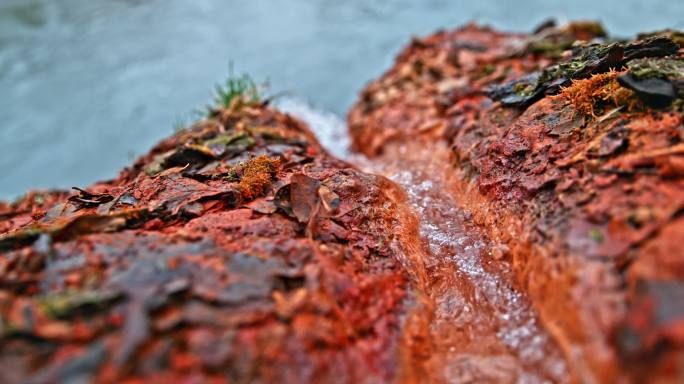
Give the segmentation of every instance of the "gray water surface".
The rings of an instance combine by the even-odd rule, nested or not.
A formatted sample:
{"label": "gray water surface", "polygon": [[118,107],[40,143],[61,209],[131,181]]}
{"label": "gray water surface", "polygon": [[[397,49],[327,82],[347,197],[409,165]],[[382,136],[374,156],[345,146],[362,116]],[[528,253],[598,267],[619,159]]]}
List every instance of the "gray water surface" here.
{"label": "gray water surface", "polygon": [[414,35],[425,34],[444,27],[454,27],[471,20],[510,30],[529,30],[550,16],[562,20],[582,18],[601,19],[612,33],[626,36],[640,31],[684,26],[684,0],[651,0],[571,1],[529,0],[508,1],[384,0],[249,0],[239,1],[199,0],[0,0],[0,190],[0,198],[12,198],[29,189],[84,186],[98,180],[114,177],[118,170],[173,130],[174,125],[191,120],[192,112],[210,101],[213,85],[226,78],[231,60],[238,71],[247,71],[258,80],[269,79],[273,92],[284,91],[319,108],[342,116],[364,84],[388,67],[397,51]]}

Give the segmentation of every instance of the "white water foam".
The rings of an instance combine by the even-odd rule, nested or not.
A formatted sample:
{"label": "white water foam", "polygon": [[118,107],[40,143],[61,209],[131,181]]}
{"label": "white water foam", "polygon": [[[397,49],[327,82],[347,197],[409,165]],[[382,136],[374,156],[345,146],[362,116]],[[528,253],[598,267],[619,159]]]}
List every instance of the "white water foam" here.
{"label": "white water foam", "polygon": [[340,117],[333,113],[322,111],[317,109],[307,102],[299,99],[290,97],[281,99],[276,102],[278,109],[291,115],[307,123],[318,139],[321,144],[333,155],[341,159],[348,159],[350,156],[350,140],[346,130],[346,124]]}

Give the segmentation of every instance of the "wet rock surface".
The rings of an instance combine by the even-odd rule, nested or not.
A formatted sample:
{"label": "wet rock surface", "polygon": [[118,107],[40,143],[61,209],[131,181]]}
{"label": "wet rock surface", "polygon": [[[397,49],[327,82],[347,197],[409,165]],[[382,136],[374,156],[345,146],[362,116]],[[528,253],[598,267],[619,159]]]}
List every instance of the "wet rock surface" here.
{"label": "wet rock surface", "polygon": [[354,148],[377,159],[401,145],[428,146],[437,141],[451,146],[451,156],[442,162],[454,180],[455,202],[509,251],[498,255],[509,261],[523,292],[527,292],[543,323],[563,352],[573,382],[681,382],[683,341],[678,331],[683,323],[680,289],[684,281],[680,266],[684,255],[675,244],[682,240],[684,197],[682,95],[680,32],[649,33],[630,41],[612,41],[594,23],[577,23],[562,27],[544,25],[533,35],[505,33],[473,25],[417,39],[398,56],[394,67],[366,88],[348,117]]}
{"label": "wet rock surface", "polygon": [[394,67],[364,90],[348,117],[353,148],[367,156],[351,155],[343,161],[328,155],[305,124],[262,103],[256,93],[235,103],[231,92],[218,96],[233,100],[209,111],[209,117],[166,139],[113,180],[70,191],[31,192],[13,203],[0,203],[0,382],[453,382],[532,383],[681,381],[684,313],[684,258],[679,246],[684,234],[683,72],[680,33],[672,30],[644,34],[631,41],[613,41],[598,23],[580,22],[559,27],[548,21],[531,34],[506,33],[472,25],[414,40],[399,56]]}
{"label": "wet rock surface", "polygon": [[383,177],[365,174],[326,154],[305,125],[269,107],[254,104],[214,111],[215,118],[201,121],[160,143],[116,179],[69,192],[33,192],[14,203],[0,205],[0,382],[75,382],[391,382],[401,378],[402,319],[415,301],[409,282],[413,262],[408,240],[417,238],[400,190]]}

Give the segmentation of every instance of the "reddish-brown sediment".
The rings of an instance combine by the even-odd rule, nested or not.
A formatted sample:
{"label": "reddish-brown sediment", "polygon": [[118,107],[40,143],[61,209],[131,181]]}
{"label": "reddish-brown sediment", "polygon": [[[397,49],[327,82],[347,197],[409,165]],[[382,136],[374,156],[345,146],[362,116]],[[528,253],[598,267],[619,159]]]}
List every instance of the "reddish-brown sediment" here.
{"label": "reddish-brown sediment", "polygon": [[[415,40],[399,55],[393,68],[366,88],[348,117],[354,148],[376,159],[403,155],[395,149],[404,147],[407,154],[422,148],[443,167],[456,205],[469,212],[497,247],[482,259],[494,263],[499,257],[509,262],[521,287],[538,311],[543,327],[553,336],[569,367],[570,379],[579,382],[653,381],[674,382],[682,380],[684,341],[681,331],[684,320],[684,253],[675,245],[683,239],[684,175],[681,67],[666,76],[655,75],[660,91],[652,84],[634,84],[635,58],[646,57],[646,64],[665,69],[666,60],[681,64],[679,49],[671,38],[681,43],[681,34],[668,32],[669,37],[644,36],[643,40],[599,47],[573,46],[573,41],[604,36],[603,30],[587,22],[563,28],[545,28],[532,36],[502,33],[473,25]],[[431,156],[439,145],[450,145],[451,157]],[[571,60],[582,55],[581,65]]]}
{"label": "reddish-brown sediment", "polygon": [[167,139],[114,180],[93,185],[87,191],[30,193],[14,204],[1,205],[0,270],[0,381],[45,383],[90,380],[108,382],[392,382],[408,374],[401,370],[402,321],[419,302],[410,283],[422,272],[417,250],[417,223],[405,207],[403,193],[387,179],[362,173],[325,153],[304,125],[268,107],[245,106],[223,111],[214,119],[202,122]]}
{"label": "reddish-brown sediment", "polygon": [[267,106],[237,103],[160,143],[116,179],[76,191],[31,192],[13,204],[0,203],[0,379],[4,382],[341,382],[523,382],[672,382],[681,381],[684,313],[684,258],[676,243],[684,238],[684,180],[682,103],[684,71],[675,41],[684,41],[678,33],[599,47],[574,43],[606,36],[594,23],[577,23],[561,28],[546,26],[532,35],[502,33],[472,25],[412,41],[388,73],[368,86],[348,117],[354,148],[368,156],[352,155],[346,163],[327,155],[304,124]]}

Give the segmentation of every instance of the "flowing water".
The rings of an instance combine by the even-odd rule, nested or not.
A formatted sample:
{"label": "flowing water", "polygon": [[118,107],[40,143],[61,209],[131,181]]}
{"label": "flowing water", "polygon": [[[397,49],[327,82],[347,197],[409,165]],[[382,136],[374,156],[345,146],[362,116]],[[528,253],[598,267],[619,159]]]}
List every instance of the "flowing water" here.
{"label": "flowing water", "polygon": [[420,220],[420,232],[424,244],[423,261],[427,269],[425,293],[434,305],[428,331],[432,346],[430,358],[423,363],[431,379],[448,382],[506,382],[535,383],[567,381],[567,368],[558,349],[541,326],[527,298],[516,287],[508,265],[490,254],[498,247],[476,228],[451,194],[445,169],[447,149],[438,145],[392,148],[387,156],[371,160],[349,154],[345,124],[335,116],[342,115],[366,81],[379,75],[412,34],[425,34],[441,27],[453,27],[473,19],[505,29],[528,30],[550,16],[563,20],[601,17],[611,32],[621,35],[667,27],[684,27],[684,1],[653,0],[567,1],[520,0],[515,2],[494,1],[400,0],[301,1],[141,0],[0,0],[0,170],[0,198],[11,198],[30,188],[85,186],[101,178],[114,176],[116,171],[171,132],[173,124],[189,124],[189,112],[210,100],[209,88],[227,75],[228,62],[234,60],[239,70],[247,69],[258,79],[270,78],[273,91],[285,90],[316,103],[317,108],[333,112],[323,113],[294,98],[281,100],[280,107],[307,121],[325,146],[334,154],[368,171],[386,176],[406,191],[408,202]]}
{"label": "flowing water", "polygon": [[537,316],[526,297],[516,288],[510,267],[507,263],[492,256],[492,251],[500,245],[492,243],[472,222],[468,214],[461,209],[449,190],[448,148],[440,143],[429,145],[418,143],[386,148],[382,156],[370,160],[347,152],[344,123],[331,114],[318,112],[306,104],[295,100],[285,100],[279,107],[305,121],[318,133],[322,144],[332,152],[356,165],[365,171],[386,176],[405,190],[409,204],[420,220],[420,235],[425,244],[423,258],[427,271],[426,293],[433,303],[433,312],[429,328],[432,350],[425,369],[435,382],[465,383],[470,382],[517,383],[567,382],[567,369],[559,349],[538,322]]}
{"label": "flowing water", "polygon": [[684,27],[684,0],[520,0],[514,1],[492,0],[191,0],[0,0],[0,180],[0,199],[12,198],[31,188],[86,186],[97,180],[115,176],[117,171],[172,132],[174,125],[188,124],[194,117],[192,111],[210,102],[213,85],[227,78],[229,62],[233,61],[238,72],[247,71],[257,80],[269,79],[273,92],[288,91],[327,111],[343,115],[365,83],[389,67],[395,54],[415,35],[423,35],[440,28],[457,26],[473,20],[503,29],[527,31],[550,16],[562,20],[582,18],[602,19],[610,31],[621,36],[663,27]]}

